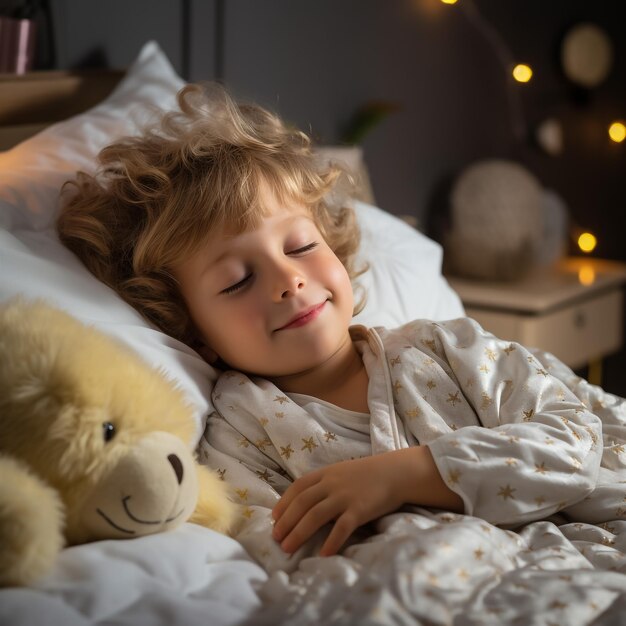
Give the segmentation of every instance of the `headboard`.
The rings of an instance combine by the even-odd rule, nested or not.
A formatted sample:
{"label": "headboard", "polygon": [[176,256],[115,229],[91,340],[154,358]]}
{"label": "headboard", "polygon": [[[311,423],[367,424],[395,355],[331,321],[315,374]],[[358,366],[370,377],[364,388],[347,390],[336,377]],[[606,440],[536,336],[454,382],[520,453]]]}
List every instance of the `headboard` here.
{"label": "headboard", "polygon": [[5,150],[40,131],[48,125],[84,111],[100,102],[110,93],[124,75],[124,71],[118,70],[34,72],[23,75],[0,74],[0,150]]}

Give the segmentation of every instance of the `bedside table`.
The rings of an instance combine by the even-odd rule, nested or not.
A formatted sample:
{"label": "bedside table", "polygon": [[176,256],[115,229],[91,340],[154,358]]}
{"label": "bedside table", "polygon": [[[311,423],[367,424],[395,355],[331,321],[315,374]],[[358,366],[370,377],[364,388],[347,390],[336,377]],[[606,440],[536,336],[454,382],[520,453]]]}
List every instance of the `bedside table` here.
{"label": "bedside table", "polygon": [[590,258],[572,257],[563,260],[553,267],[537,268],[521,280],[513,282],[490,282],[447,276],[448,281],[460,296],[468,316],[477,320],[484,328],[500,338],[517,342],[530,347],[535,347],[552,353],[573,369],[589,366],[588,379],[594,384],[600,384],[602,375],[602,358],[622,348],[623,306],[622,286],[626,281],[626,264]]}

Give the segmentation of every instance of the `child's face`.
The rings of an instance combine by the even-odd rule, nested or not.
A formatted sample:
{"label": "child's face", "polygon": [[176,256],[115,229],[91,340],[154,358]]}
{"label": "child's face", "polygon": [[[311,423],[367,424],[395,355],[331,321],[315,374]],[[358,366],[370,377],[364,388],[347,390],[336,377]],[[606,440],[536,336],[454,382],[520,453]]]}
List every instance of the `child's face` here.
{"label": "child's face", "polygon": [[343,265],[326,243],[305,207],[296,204],[282,205],[268,191],[264,198],[267,211],[258,228],[237,235],[223,231],[214,233],[198,252],[175,268],[174,273],[194,323],[208,347],[232,368],[269,378],[304,373],[330,361],[350,344],[348,329],[353,314],[353,293],[349,277]]}

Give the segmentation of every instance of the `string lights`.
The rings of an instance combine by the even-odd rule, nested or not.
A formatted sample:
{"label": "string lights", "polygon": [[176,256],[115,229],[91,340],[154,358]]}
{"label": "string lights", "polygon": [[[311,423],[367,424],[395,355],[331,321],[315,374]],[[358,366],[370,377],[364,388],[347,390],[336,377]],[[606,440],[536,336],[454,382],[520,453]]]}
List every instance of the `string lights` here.
{"label": "string lights", "polygon": [[[572,30],[564,42],[563,57],[565,73],[578,83],[591,87],[597,85],[608,75],[611,64],[611,49],[610,42],[599,28],[591,24],[584,24]],[[518,83],[525,84],[532,80],[533,70],[529,65],[516,62],[505,41],[494,27],[482,17],[473,0],[440,0],[444,4],[451,5],[458,4],[468,20],[492,46],[498,59],[508,76]],[[547,121],[538,128],[538,139],[548,154],[557,155],[561,150],[561,126],[557,120],[552,119]],[[514,136],[523,141],[528,137],[518,89],[507,88],[507,93]],[[580,251],[586,254],[593,252],[597,245],[597,238],[591,232],[582,232],[575,240]],[[626,124],[622,121],[613,121],[608,128],[608,135],[611,141],[619,144],[626,140]],[[586,274],[583,279],[588,282],[594,278]],[[548,128],[550,123],[555,128]]]}

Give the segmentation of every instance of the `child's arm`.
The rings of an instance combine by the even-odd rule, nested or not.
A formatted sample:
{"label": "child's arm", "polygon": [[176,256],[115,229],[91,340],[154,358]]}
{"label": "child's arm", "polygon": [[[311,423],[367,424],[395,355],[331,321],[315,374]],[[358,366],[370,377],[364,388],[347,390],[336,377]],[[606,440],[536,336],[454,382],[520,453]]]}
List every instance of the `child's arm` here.
{"label": "child's arm", "polygon": [[406,504],[415,504],[459,512],[463,512],[463,501],[458,495],[448,488],[438,471],[428,447],[419,446],[333,464],[310,473],[295,481],[287,490],[272,512],[275,522],[273,535],[287,553],[294,552],[327,523],[336,521],[320,552],[324,556],[335,554],[356,528],[395,510]]}

